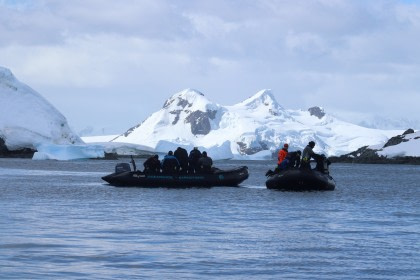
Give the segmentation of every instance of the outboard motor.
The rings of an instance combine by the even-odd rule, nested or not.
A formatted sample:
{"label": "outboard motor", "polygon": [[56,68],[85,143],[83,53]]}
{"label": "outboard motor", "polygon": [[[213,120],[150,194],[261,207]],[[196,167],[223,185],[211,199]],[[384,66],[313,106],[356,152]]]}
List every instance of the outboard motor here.
{"label": "outboard motor", "polygon": [[325,155],[320,155],[320,156],[316,158],[316,164],[317,162],[315,169],[323,173],[328,174],[329,174],[329,166],[331,163],[326,157]]}
{"label": "outboard motor", "polygon": [[126,163],[118,163],[115,167],[115,173],[116,173],[119,174],[117,173],[129,172],[131,171],[130,164]]}
{"label": "outboard motor", "polygon": [[329,159],[324,156],[326,155],[322,155],[322,168],[321,172],[326,173],[324,174],[329,174],[329,165],[332,163],[328,160]]}
{"label": "outboard motor", "polygon": [[328,167],[330,162],[327,160],[329,159],[323,158],[323,166],[322,164],[323,169],[322,172],[326,174],[329,174],[329,169]]}

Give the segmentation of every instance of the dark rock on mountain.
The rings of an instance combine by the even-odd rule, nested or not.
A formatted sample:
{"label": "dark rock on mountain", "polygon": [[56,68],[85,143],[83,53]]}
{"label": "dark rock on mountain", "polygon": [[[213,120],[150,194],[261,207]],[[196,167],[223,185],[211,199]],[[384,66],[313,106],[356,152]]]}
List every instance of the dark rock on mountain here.
{"label": "dark rock on mountain", "polygon": [[307,110],[309,111],[311,116],[315,116],[320,119],[325,116],[325,112],[322,108],[315,106],[316,107],[312,107]]}
{"label": "dark rock on mountain", "polygon": [[[181,97],[182,96],[177,96],[176,98],[172,97],[166,100],[163,106],[163,109],[169,108],[174,101],[178,100],[177,104],[175,104],[183,109],[188,106],[189,107],[191,107],[193,104],[188,101],[188,100]],[[203,96],[205,95],[201,93],[195,90],[194,89],[195,94]]]}
{"label": "dark rock on mountain", "polygon": [[210,119],[214,119],[217,112],[218,111],[214,111],[208,110],[207,112],[197,111],[191,113],[186,117],[185,122],[191,124],[191,133],[195,135],[207,135],[211,130],[211,128]]}
{"label": "dark rock on mountain", "polygon": [[392,146],[400,144],[400,143],[410,141],[406,139],[405,140],[405,135],[409,134],[414,133],[414,130],[412,129],[408,129],[401,135],[400,135],[390,138],[384,146],[384,148],[390,146]]}
{"label": "dark rock on mountain", "polygon": [[257,146],[247,147],[249,146],[245,143],[243,142],[235,142],[238,144],[240,151],[241,154],[244,155],[252,155],[259,152],[264,150],[268,150],[268,148],[267,144],[262,142],[258,142],[259,145]]}

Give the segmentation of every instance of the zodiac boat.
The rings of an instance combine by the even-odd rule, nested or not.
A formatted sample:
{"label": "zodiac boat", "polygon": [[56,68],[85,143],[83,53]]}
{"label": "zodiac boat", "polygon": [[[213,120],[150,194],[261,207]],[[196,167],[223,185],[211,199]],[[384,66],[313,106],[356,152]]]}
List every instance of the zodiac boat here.
{"label": "zodiac boat", "polygon": [[128,163],[120,163],[116,165],[114,173],[102,177],[103,180],[114,186],[135,187],[204,187],[227,186],[237,186],[249,177],[247,165],[227,170],[222,170],[215,168],[213,168],[212,172],[204,173],[182,174],[184,173],[173,173],[169,174],[165,173],[146,173],[138,170],[132,171]]}

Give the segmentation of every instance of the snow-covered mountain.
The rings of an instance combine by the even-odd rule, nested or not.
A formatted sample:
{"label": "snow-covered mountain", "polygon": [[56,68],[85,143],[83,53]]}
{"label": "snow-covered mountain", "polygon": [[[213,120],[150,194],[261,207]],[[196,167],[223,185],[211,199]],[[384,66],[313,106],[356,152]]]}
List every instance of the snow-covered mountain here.
{"label": "snow-covered mountain", "polygon": [[65,117],[38,93],[28,86],[22,83],[15,78],[11,71],[3,67],[0,67],[0,138],[9,150],[16,150],[25,148],[34,149],[41,144],[79,144],[84,142],[70,129]]}
{"label": "snow-covered mountain", "polygon": [[204,149],[217,149],[228,150],[233,158],[270,158],[285,142],[289,143],[289,150],[303,149],[309,141],[314,140],[317,144],[314,150],[329,155],[338,155],[351,152],[363,146],[384,143],[393,135],[401,134],[403,130],[385,130],[371,129],[346,122],[325,113],[321,107],[313,107],[306,111],[296,110],[287,110],[278,104],[270,90],[261,90],[253,96],[233,106],[224,106],[211,102],[201,93],[192,89],[186,89],[170,97],[164,104],[163,108],[149,116],[145,121],[112,140],[114,142],[122,142],[146,145],[154,148],[159,152],[165,152],[169,149],[174,149],[178,146],[190,147],[198,146]]}

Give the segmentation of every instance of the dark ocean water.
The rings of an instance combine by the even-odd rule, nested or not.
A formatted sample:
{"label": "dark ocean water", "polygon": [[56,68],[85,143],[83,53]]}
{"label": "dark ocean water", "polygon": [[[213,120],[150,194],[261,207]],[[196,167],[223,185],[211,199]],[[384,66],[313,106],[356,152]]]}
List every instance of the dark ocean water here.
{"label": "dark ocean water", "polygon": [[240,162],[236,161],[216,162],[217,167],[226,168],[247,164],[251,177],[239,187],[173,189],[117,188],[105,184],[99,177],[112,172],[117,161],[36,161],[20,159],[0,159],[0,279],[420,279],[420,166],[398,165],[367,165],[333,164],[330,171],[337,183],[336,191],[329,192],[289,193],[266,189],[264,173],[275,162],[255,161]]}

